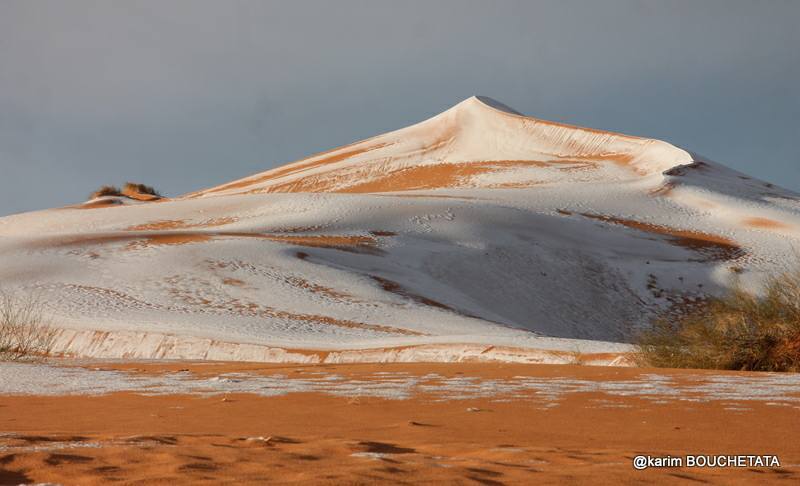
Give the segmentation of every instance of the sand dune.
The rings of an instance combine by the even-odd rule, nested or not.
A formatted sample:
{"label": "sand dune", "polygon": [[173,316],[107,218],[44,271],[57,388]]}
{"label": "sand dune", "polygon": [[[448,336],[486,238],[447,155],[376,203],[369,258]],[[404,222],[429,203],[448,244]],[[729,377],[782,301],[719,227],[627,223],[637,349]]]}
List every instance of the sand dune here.
{"label": "sand dune", "polygon": [[506,360],[532,362],[564,362],[573,353],[609,357],[597,362],[622,363],[631,337],[661,311],[681,308],[721,292],[738,280],[745,288],[758,291],[765,276],[787,269],[795,260],[800,237],[800,196],[661,141],[556,123],[522,115],[489,98],[473,97],[426,121],[251,176],[177,198],[150,201],[106,196],[81,205],[0,218],[0,278],[9,290],[42,295],[60,332],[57,351],[82,356],[262,360],[332,359],[394,361]]}

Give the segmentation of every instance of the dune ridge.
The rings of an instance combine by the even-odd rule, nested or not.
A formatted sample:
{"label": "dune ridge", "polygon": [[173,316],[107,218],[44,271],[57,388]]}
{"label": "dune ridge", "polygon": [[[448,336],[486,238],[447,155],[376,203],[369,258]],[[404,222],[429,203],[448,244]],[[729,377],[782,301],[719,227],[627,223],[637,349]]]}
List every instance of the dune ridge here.
{"label": "dune ridge", "polygon": [[800,237],[800,196],[662,141],[533,119],[486,97],[473,97],[426,121],[184,196],[147,201],[103,196],[83,205],[0,217],[0,279],[10,291],[41,295],[61,333],[55,352],[78,356],[257,360],[440,361],[479,360],[561,362],[579,355],[605,355],[604,362],[622,363],[632,337],[659,313],[687,308],[735,284],[758,293],[764,277],[787,269],[795,259]]}

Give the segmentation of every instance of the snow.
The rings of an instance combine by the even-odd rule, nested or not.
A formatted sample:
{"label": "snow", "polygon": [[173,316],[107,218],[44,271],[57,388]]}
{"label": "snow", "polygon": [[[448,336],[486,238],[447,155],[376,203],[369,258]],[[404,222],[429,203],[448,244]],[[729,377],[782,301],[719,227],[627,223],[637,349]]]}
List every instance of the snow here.
{"label": "snow", "polygon": [[599,407],[619,407],[618,398],[637,397],[657,403],[668,401],[710,402],[762,402],[776,406],[800,407],[800,375],[769,373],[727,375],[723,374],[694,374],[675,376],[644,374],[636,378],[595,380],[570,377],[517,376],[500,379],[471,376],[446,377],[436,373],[421,375],[404,372],[370,372],[346,377],[329,371],[319,371],[287,374],[225,373],[214,376],[199,376],[186,371],[157,374],[146,374],[63,364],[0,363],[0,390],[5,395],[63,396],[68,395],[102,395],[119,392],[129,392],[144,395],[188,394],[202,396],[248,393],[268,397],[299,393],[317,393],[345,397],[373,397],[394,400],[404,400],[422,396],[435,401],[467,400],[485,398],[503,401],[518,400],[541,402],[544,407],[555,406],[569,394],[588,393],[603,394],[603,398],[596,401]]}
{"label": "snow", "polygon": [[240,180],[171,200],[60,208],[0,218],[0,281],[7,290],[39,293],[60,332],[57,350],[81,356],[326,362],[495,359],[535,362],[563,362],[567,353],[622,353],[631,349],[623,343],[658,311],[725,290],[736,279],[757,292],[765,276],[788,268],[796,260],[800,223],[800,196],[660,141],[571,126],[525,117],[498,102],[475,96],[426,121]]}

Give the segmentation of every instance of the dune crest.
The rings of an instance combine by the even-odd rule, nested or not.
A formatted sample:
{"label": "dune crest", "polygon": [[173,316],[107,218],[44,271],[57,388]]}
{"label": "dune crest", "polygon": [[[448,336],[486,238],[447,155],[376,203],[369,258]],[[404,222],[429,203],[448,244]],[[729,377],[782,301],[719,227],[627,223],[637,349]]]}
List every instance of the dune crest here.
{"label": "dune crest", "polygon": [[488,97],[474,96],[434,117],[412,126],[339,148],[243,179],[194,193],[188,197],[270,192],[341,192],[360,193],[391,192],[419,189],[480,188],[498,187],[514,180],[516,188],[525,188],[541,182],[560,183],[591,181],[610,182],[633,179],[662,172],[693,161],[689,153],[664,142],[546,121],[526,116]]}
{"label": "dune crest", "polygon": [[737,282],[757,292],[765,276],[787,269],[800,242],[800,196],[661,141],[557,123],[526,116],[487,97],[473,97],[426,121],[176,199],[106,195],[79,206],[0,217],[0,280],[14,291],[40,293],[60,330],[56,351],[82,356],[107,357],[212,358],[273,361],[314,359],[360,361],[563,361],[574,353],[603,357],[603,362],[624,364],[630,338],[657,314],[685,309]]}

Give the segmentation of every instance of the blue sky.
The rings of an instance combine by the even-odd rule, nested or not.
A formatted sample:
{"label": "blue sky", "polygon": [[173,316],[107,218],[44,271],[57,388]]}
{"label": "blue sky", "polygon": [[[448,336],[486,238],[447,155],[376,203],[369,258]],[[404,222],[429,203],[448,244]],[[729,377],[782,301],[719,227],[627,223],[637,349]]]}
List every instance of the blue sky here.
{"label": "blue sky", "polygon": [[98,185],[136,180],[155,186],[171,196],[249,175],[310,154],[420,121],[474,94],[488,95],[526,114],[547,119],[663,139],[760,178],[800,191],[800,1],[675,0],[533,1],[225,1],[73,1],[3,0],[0,4],[0,215],[79,202]]}

